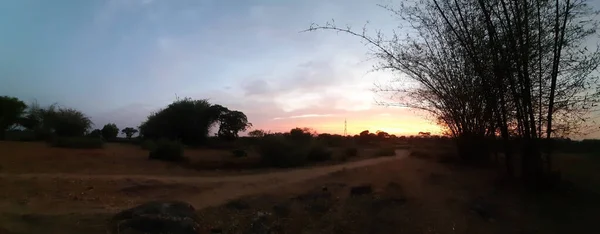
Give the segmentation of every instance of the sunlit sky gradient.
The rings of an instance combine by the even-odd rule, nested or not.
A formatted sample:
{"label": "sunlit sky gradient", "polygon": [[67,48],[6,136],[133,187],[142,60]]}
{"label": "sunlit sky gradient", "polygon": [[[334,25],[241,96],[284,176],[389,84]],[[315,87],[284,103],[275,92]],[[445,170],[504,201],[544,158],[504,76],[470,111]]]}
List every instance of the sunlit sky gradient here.
{"label": "sunlit sky gradient", "polygon": [[374,102],[380,98],[371,91],[375,82],[384,82],[398,74],[371,72],[374,61],[368,59],[366,47],[356,38],[325,31],[320,32],[298,33],[314,22],[323,23],[334,18],[339,25],[352,25],[360,28],[369,20],[369,28],[388,31],[396,26],[395,18],[375,4],[386,2],[375,0],[313,0],[293,1],[275,0],[247,1],[201,0],[52,0],[0,0],[0,94],[19,97],[27,102],[36,100],[43,105],[57,103],[82,110],[91,117],[97,129],[109,122],[115,122],[120,128],[139,125],[149,113],[167,105],[177,97],[208,98],[212,102],[245,112],[256,129],[286,131],[294,127],[310,127],[320,132],[343,133],[345,118],[348,123],[348,134],[355,134],[366,129],[371,131],[382,130],[397,134],[412,134],[422,131],[438,132],[439,128],[423,114],[409,109],[379,106]]}

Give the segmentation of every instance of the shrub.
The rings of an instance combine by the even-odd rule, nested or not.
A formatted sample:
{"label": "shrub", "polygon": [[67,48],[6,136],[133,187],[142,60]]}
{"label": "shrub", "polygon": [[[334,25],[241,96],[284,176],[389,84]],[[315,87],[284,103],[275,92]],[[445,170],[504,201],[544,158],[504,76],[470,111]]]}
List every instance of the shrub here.
{"label": "shrub", "polygon": [[332,151],[328,149],[324,145],[319,143],[314,143],[316,144],[313,144],[307,156],[307,160],[317,162],[330,160],[332,157]]}
{"label": "shrub", "polygon": [[145,140],[140,144],[142,145],[140,145],[142,149],[147,150],[154,150],[156,148],[156,144],[155,141],[148,139],[146,140]]}
{"label": "shrub", "polygon": [[416,151],[412,151],[409,156],[417,158],[426,159],[431,158],[431,155],[428,153],[423,151],[415,150]]}
{"label": "shrub", "polygon": [[358,155],[358,149],[354,147],[352,147],[344,149],[344,155],[347,157],[354,157]]}
{"label": "shrub", "polygon": [[102,148],[104,144],[103,140],[99,138],[89,137],[56,137],[49,141],[52,147],[57,147],[64,148],[87,149],[95,149]]}
{"label": "shrub", "polygon": [[308,152],[307,148],[305,144],[291,143],[293,141],[287,140],[283,137],[277,136],[268,136],[261,139],[258,146],[258,150],[261,157],[262,162],[268,166],[281,167],[293,167],[303,165],[306,161]]}
{"label": "shrub", "polygon": [[438,162],[441,163],[447,164],[448,163],[453,163],[457,161],[458,157],[456,155],[448,153],[444,153],[444,154],[439,155]]}
{"label": "shrub", "polygon": [[35,132],[31,131],[23,130],[13,130],[11,131],[6,131],[5,134],[5,139],[3,140],[12,141],[21,141],[23,142],[36,141],[37,139]]}
{"label": "shrub", "polygon": [[245,150],[239,149],[234,149],[236,150],[232,150],[232,152],[233,156],[237,158],[241,157],[245,157],[247,156],[247,152]]}
{"label": "shrub", "polygon": [[396,149],[387,147],[385,148],[379,148],[379,149],[375,151],[374,156],[395,156],[395,150]]}
{"label": "shrub", "polygon": [[175,141],[165,140],[164,139],[156,142],[155,148],[151,150],[149,154],[149,159],[153,159],[165,161],[171,161],[175,162],[184,161],[184,154],[183,156],[184,151],[183,147],[180,142]]}
{"label": "shrub", "polygon": [[119,132],[119,128],[114,123],[110,123],[105,125],[104,126],[101,130],[101,134],[104,139],[108,140],[112,140],[117,137],[117,136]]}

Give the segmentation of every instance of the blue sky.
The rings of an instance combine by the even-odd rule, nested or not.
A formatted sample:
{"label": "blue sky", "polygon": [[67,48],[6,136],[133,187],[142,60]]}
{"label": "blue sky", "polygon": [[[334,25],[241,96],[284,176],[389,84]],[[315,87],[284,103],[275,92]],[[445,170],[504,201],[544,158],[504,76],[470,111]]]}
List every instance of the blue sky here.
{"label": "blue sky", "polygon": [[115,122],[119,127],[136,126],[151,112],[172,102],[177,97],[208,98],[212,101],[245,112],[256,128],[282,131],[297,126],[313,127],[323,132],[343,132],[343,119],[348,119],[349,130],[352,134],[366,128],[372,131],[379,129],[400,133],[438,130],[421,114],[405,109],[381,107],[375,104],[376,97],[371,91],[373,83],[390,79],[392,74],[370,71],[373,62],[366,57],[367,49],[355,38],[330,32],[298,33],[314,23],[323,23],[334,18],[339,24],[360,27],[369,21],[370,28],[388,30],[397,24],[390,14],[376,5],[386,1],[372,0],[241,1],[207,0],[59,0],[53,1],[7,0],[0,2],[0,94],[16,96],[27,102],[36,100],[43,105],[55,103],[79,109],[87,113],[98,128],[109,122]]}

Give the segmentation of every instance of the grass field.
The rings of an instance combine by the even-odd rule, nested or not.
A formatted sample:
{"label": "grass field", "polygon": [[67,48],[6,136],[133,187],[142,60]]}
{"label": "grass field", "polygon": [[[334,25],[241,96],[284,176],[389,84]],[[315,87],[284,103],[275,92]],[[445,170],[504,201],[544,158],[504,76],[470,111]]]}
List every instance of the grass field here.
{"label": "grass field", "polygon": [[[220,231],[224,233],[263,233],[267,229],[274,233],[592,233],[598,220],[596,212],[600,207],[597,190],[600,180],[598,158],[587,155],[561,155],[556,157],[556,164],[570,183],[570,188],[550,193],[534,194],[501,181],[493,168],[477,169],[454,164],[443,164],[434,158],[449,149],[438,146],[439,150],[432,146],[414,146],[413,150],[429,150],[430,158],[410,157],[408,150],[399,150],[396,157],[370,158],[364,153],[353,161],[337,165],[331,163],[298,169],[203,170],[162,162],[147,160],[147,152],[131,145],[109,144],[102,150],[79,150],[50,148],[41,143],[0,142],[0,166],[0,233],[105,233],[106,220],[118,211],[146,201],[163,199],[187,201],[197,207],[204,233]],[[200,149],[185,151],[193,163],[221,165],[225,161],[246,160],[249,164],[259,159],[255,154],[243,159],[233,158],[228,151]],[[368,184],[374,192],[359,196],[350,196],[351,187]],[[262,218],[257,221],[258,213]]]}

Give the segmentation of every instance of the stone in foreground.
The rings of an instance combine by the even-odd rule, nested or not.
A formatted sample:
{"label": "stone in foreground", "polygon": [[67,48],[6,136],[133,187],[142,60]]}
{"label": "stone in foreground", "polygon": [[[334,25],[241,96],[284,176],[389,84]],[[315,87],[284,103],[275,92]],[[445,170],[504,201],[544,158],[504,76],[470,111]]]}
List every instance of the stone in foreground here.
{"label": "stone in foreground", "polygon": [[137,233],[152,234],[167,233],[174,234],[197,234],[200,230],[199,219],[195,212],[194,207],[187,203],[179,201],[153,201],[119,212],[110,220],[109,229],[111,234],[139,234]]}

